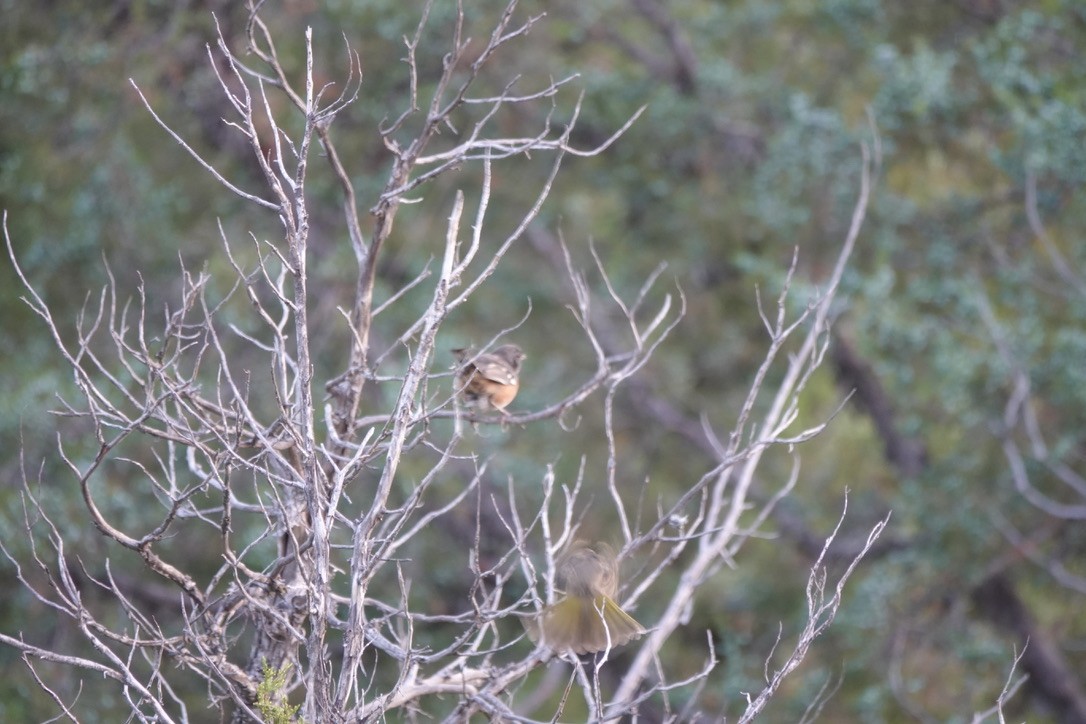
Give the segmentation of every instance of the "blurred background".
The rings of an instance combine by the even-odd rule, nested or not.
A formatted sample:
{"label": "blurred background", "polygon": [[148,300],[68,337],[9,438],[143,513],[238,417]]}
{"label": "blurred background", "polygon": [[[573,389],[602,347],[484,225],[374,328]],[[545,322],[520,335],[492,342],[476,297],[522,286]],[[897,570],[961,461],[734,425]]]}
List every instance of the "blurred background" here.
{"label": "blurred background", "polygon": [[[1031,722],[1086,722],[1086,243],[1086,6],[1078,0],[824,0],[525,0],[517,14],[547,16],[486,71],[482,84],[497,91],[518,73],[528,90],[578,72],[553,111],[559,124],[584,92],[574,143],[587,148],[603,141],[643,104],[648,109],[625,136],[598,158],[567,158],[540,219],[478,296],[443,326],[442,348],[482,343],[532,310],[517,340],[529,354],[518,410],[540,408],[591,374],[591,351],[566,308],[573,298],[557,252],[561,234],[578,265],[590,270],[592,242],[619,292],[630,300],[661,261],[668,264],[655,295],[681,288],[689,307],[681,326],[615,403],[620,478],[652,497],[686,489],[714,464],[700,416],[725,440],[768,343],[754,297],[774,299],[798,247],[797,289],[812,290],[828,278],[859,191],[860,142],[881,146],[882,170],[837,306],[831,358],[812,382],[796,429],[821,421],[855,391],[828,431],[799,448],[803,468],[795,491],[728,569],[705,588],[685,631],[665,652],[677,668],[698,669],[709,630],[721,664],[701,695],[705,711],[742,712],[742,692],[756,691],[779,627],[792,632],[804,621],[806,573],[851,492],[841,551],[892,510],[887,536],[850,582],[841,614],[765,714],[768,721],[797,721],[821,689],[836,690],[821,711],[823,722],[966,722],[994,704],[1027,640],[1017,672],[1031,677],[1006,706],[1010,717]],[[0,31],[0,200],[15,253],[29,278],[67,329],[112,272],[124,291],[143,283],[153,310],[177,291],[179,269],[207,270],[222,291],[234,281],[218,236],[276,238],[276,223],[215,184],[154,122],[131,89],[130,77],[181,135],[243,189],[261,188],[249,147],[222,119],[228,114],[207,49],[218,25],[230,48],[243,53],[246,9],[238,2],[2,0]],[[56,452],[57,397],[71,394],[72,380],[7,262],[0,266],[0,450],[0,541],[33,575],[33,551],[23,528],[23,477],[67,535],[69,548],[139,574],[136,556],[105,548]],[[366,211],[384,184],[391,160],[375,129],[404,110],[408,85],[402,37],[414,33],[420,8],[391,0],[283,0],[263,9],[285,63],[302,77],[304,28],[313,27],[319,78],[341,84],[347,67],[345,43],[360,54],[364,77],[360,100],[337,119],[332,132]],[[500,452],[489,473],[499,488],[510,477],[530,492],[547,464],[568,481],[585,458],[587,481],[606,476],[599,399],[584,406],[579,432],[549,422],[483,434],[480,448]],[[331,174],[314,162],[311,276],[321,379],[341,371],[346,343],[336,307],[350,303],[354,263]],[[479,168],[464,168],[420,189],[421,202],[403,208],[378,272],[385,299],[439,254],[453,193],[478,199]],[[17,584],[14,564],[0,560],[0,629],[74,653],[85,645]],[[495,166],[490,228],[496,239],[521,219],[550,168],[546,158]],[[41,720],[55,711],[14,651],[0,648],[0,720]],[[454,4],[436,0],[419,52],[422,94],[448,48]],[[138,529],[147,498],[120,475],[102,483],[112,518]],[[384,314],[375,335],[377,349],[391,344],[426,296],[421,290]],[[472,38],[485,38],[505,3],[465,2]],[[532,132],[551,107],[547,102],[500,119],[509,136]],[[758,489],[769,496],[790,473],[790,457],[769,457]],[[126,710],[116,690],[90,688],[102,722]],[[211,541],[185,550],[190,561],[219,564]],[[435,611],[442,607],[440,574],[414,583],[434,587]],[[69,428],[73,457],[95,449]],[[635,616],[651,626],[653,601],[647,595]],[[605,504],[595,520],[601,538],[610,536]],[[239,301],[237,324],[254,324]]]}

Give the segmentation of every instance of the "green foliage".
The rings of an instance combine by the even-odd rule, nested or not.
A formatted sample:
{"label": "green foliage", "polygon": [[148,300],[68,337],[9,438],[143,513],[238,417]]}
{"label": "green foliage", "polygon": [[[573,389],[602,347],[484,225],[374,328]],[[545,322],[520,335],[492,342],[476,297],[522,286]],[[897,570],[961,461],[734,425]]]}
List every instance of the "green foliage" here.
{"label": "green foliage", "polygon": [[[528,3],[523,12],[549,12],[516,55],[501,58],[529,90],[550,74],[582,73],[571,94],[586,90],[578,145],[596,143],[644,103],[649,108],[627,136],[600,159],[568,161],[539,227],[562,232],[579,266],[591,266],[586,242],[592,238],[623,295],[664,259],[690,310],[682,328],[637,379],[696,421],[703,410],[716,431],[727,434],[767,339],[753,304],[756,285],[769,310],[794,247],[801,249],[797,289],[816,290],[845,231],[857,190],[858,142],[871,139],[866,112],[870,108],[883,150],[882,175],[839,319],[892,398],[899,432],[926,444],[931,462],[921,476],[907,480],[887,464],[867,411],[848,405],[829,434],[801,447],[804,475],[790,501],[818,535],[830,530],[846,485],[860,522],[894,510],[893,531],[909,541],[905,549],[868,563],[834,628],[771,714],[795,721],[821,682],[843,676],[841,690],[827,705],[825,720],[902,721],[909,702],[934,720],[962,720],[991,704],[1005,677],[1014,641],[970,612],[969,587],[1015,551],[993,521],[1006,519],[1027,533],[1049,524],[1014,492],[996,433],[1018,365],[1027,370],[1051,460],[1080,470],[1086,431],[1086,301],[1059,277],[1023,209],[1027,177],[1036,182],[1038,210],[1050,238],[1075,273],[1086,274],[1086,145],[1086,25],[1079,2],[886,4],[875,0],[700,2],[666,4],[698,60],[695,90],[680,89],[614,38],[668,60],[667,40],[625,2]],[[223,125],[203,47],[212,38],[206,9],[146,2],[108,8],[68,1],[31,14],[4,3],[0,56],[0,198],[18,257],[37,288],[71,320],[106,279],[104,257],[124,283],[143,275],[156,317],[174,294],[179,263],[212,274],[211,296],[221,298],[233,277],[219,250],[218,219],[231,239],[272,235],[169,143],[133,99],[126,79],[133,75],[157,108],[245,187],[254,170]],[[414,34],[418,16],[403,3],[339,1],[316,13],[289,2],[271,15],[284,59],[301,60],[301,28],[313,24],[322,69],[338,80],[345,65],[342,34],[362,54],[365,99],[337,121],[334,132],[352,166],[363,212],[375,203],[389,159],[373,129],[407,107],[403,36]],[[6,265],[0,273],[4,350],[0,423],[4,480],[20,479],[17,449],[25,445],[27,472],[51,513],[87,545],[99,545],[61,462],[50,451],[57,422],[44,412],[72,394],[71,382]],[[809,562],[779,541],[752,544],[696,606],[687,637],[666,651],[677,660],[703,644],[706,627],[720,645],[721,677],[706,689],[720,710],[735,711],[738,692],[756,690],[780,621],[794,633],[803,614],[802,586]],[[525,335],[532,375],[517,403],[530,410],[566,389],[591,358],[568,314],[569,290],[537,252],[512,255],[472,306],[449,321],[447,347],[481,341],[533,309]],[[561,481],[572,482],[583,459],[594,483],[606,475],[597,412],[587,409],[573,433],[554,426],[496,433],[479,444],[498,486],[511,476],[530,500],[541,464],[553,464]],[[620,475],[633,491],[648,478],[645,506],[676,498],[707,467],[705,451],[646,415],[633,399],[620,395],[615,408],[622,424]],[[353,255],[333,230],[339,215],[332,178],[315,170],[314,285],[328,292],[312,309],[324,377],[338,373],[347,337],[333,302],[350,293]],[[467,170],[422,187],[420,204],[405,208],[379,272],[379,302],[432,262],[454,190],[474,194],[479,177]],[[1019,563],[1036,615],[1054,628],[1081,629],[1081,598]],[[518,219],[551,158],[504,168],[495,186],[498,230]],[[127,484],[132,470],[116,464],[95,485],[108,494],[107,516],[139,529],[154,497]],[[464,594],[460,567],[415,577],[411,595],[435,604]],[[422,69],[439,67],[454,5],[436,2],[420,53]],[[4,485],[0,506],[5,545],[17,555],[28,548],[17,487]],[[280,698],[290,672],[266,670],[258,708],[268,721],[293,721],[297,710]],[[0,690],[0,714],[9,721],[45,718],[50,702]],[[833,409],[842,392],[828,376],[813,382],[803,422]],[[0,630],[22,630],[41,613],[30,600],[0,607]],[[1086,543],[1063,525],[1045,552],[1074,561]],[[989,304],[1015,360],[1001,357],[981,311]],[[174,549],[217,565],[209,542],[180,540]],[[1029,467],[1045,490],[1071,495],[1034,460]],[[386,313],[400,321],[419,310],[421,291]],[[221,17],[230,43],[242,43],[238,9]],[[477,38],[495,3],[474,7],[469,35]],[[397,482],[406,493],[426,468],[416,460]],[[1084,654],[1069,647],[1064,653],[1076,671],[1086,670]],[[1026,699],[1024,718],[1038,721],[1044,706]],[[72,457],[85,461],[96,453],[92,439]],[[230,317],[244,328],[247,309],[240,301]],[[16,657],[2,656],[3,671],[22,671]],[[510,117],[501,121],[515,131],[534,119]],[[463,481],[451,480],[434,490],[450,496]],[[132,460],[164,451],[124,450]],[[773,471],[785,477],[789,462],[774,461]],[[652,600],[637,616],[651,622]],[[901,672],[901,693],[887,684]]]}
{"label": "green foliage", "polygon": [[954,92],[954,73],[958,58],[956,51],[937,52],[919,40],[910,54],[905,56],[893,44],[884,44],[874,50],[873,56],[884,77],[873,103],[875,116],[884,130],[897,132],[926,127],[930,124],[939,124],[963,99]]}
{"label": "green foliage", "polygon": [[263,681],[258,685],[255,706],[267,724],[292,724],[297,721],[296,716],[301,706],[291,706],[286,700],[286,694],[285,690],[289,682],[291,669],[291,664],[287,662],[278,670],[270,666],[265,659],[262,663]]}

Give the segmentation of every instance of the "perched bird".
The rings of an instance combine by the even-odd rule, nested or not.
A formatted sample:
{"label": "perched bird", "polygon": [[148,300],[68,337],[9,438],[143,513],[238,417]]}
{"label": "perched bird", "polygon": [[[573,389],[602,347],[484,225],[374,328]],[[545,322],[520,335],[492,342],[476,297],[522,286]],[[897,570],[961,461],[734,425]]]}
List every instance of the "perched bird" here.
{"label": "perched bird", "polygon": [[471,349],[452,349],[459,366],[456,377],[457,390],[466,406],[484,412],[491,410],[502,411],[516,397],[519,387],[519,374],[522,361],[526,356],[519,346],[512,344],[505,344],[488,353],[477,354]]}
{"label": "perched bird", "polygon": [[591,545],[584,541],[574,541],[556,562],[556,582],[565,594],[561,600],[547,608],[539,618],[527,625],[529,636],[534,642],[541,643],[556,651],[568,650],[578,654],[593,653],[625,644],[643,635],[646,630],[613,600],[618,588],[618,566],[616,557],[611,547],[601,543]]}

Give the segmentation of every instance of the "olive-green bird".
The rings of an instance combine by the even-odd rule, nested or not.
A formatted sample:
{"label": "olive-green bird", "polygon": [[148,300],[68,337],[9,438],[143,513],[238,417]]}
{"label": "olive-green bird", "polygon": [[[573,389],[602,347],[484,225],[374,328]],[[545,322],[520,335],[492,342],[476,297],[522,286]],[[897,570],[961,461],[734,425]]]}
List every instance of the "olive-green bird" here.
{"label": "olive-green bird", "polygon": [[584,541],[575,541],[556,560],[556,583],[565,594],[563,598],[547,608],[539,618],[526,626],[533,642],[540,643],[556,651],[571,651],[577,654],[593,653],[622,645],[643,635],[646,630],[613,600],[618,588],[618,567],[616,555],[611,547],[602,543],[591,545]]}

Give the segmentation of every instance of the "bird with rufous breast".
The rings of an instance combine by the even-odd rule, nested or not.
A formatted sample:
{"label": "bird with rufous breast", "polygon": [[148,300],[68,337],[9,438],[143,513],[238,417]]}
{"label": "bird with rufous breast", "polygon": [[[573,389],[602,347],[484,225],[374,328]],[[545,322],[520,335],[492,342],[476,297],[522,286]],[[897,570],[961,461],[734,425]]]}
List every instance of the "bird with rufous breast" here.
{"label": "bird with rufous breast", "polygon": [[519,390],[521,365],[526,356],[520,347],[514,344],[504,344],[489,352],[477,353],[473,350],[465,348],[453,349],[452,353],[457,358],[456,387],[459,397],[465,406],[484,412],[495,410],[503,412],[516,396]]}

